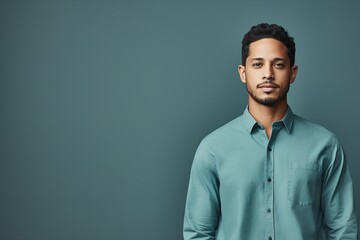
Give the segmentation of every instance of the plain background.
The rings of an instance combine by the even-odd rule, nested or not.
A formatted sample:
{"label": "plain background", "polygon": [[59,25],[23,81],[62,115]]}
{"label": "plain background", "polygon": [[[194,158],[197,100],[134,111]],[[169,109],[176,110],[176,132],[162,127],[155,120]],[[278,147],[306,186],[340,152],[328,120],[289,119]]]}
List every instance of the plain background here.
{"label": "plain background", "polygon": [[158,1],[40,1],[0,0],[0,239],[13,240],[33,240],[152,239],[157,240],[182,239],[182,222],[189,174],[193,156],[200,140],[212,131],[241,114],[247,104],[247,94],[236,70],[240,60],[241,39],[251,26],[261,22],[277,23],[284,26],[296,40],[299,74],[289,93],[289,103],[295,113],[325,126],[336,134],[346,150],[354,182],[358,208],[360,208],[359,146],[360,98],[360,46],[360,1],[248,1]]}

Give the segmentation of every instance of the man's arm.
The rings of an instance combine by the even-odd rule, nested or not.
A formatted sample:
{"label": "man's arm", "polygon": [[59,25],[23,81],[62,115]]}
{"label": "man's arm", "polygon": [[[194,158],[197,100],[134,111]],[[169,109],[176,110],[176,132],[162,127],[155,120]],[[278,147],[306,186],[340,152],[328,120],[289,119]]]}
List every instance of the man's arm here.
{"label": "man's arm", "polygon": [[324,225],[327,239],[332,240],[343,239],[354,240],[358,239],[357,226],[352,181],[344,152],[338,140],[333,136],[333,146],[328,156],[329,163],[325,172],[323,181],[322,206],[324,214]]}
{"label": "man's arm", "polygon": [[185,240],[213,240],[216,238],[216,234],[220,213],[219,188],[219,182],[216,167],[215,158],[206,148],[203,143],[201,143],[195,155],[191,171],[187,197],[185,210],[183,234]]}

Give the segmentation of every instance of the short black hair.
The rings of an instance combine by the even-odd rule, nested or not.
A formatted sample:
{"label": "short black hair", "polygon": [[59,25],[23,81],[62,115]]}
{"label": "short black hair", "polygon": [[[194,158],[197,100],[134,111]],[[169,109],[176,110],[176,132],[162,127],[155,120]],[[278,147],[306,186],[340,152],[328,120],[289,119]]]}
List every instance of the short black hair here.
{"label": "short black hair", "polygon": [[242,65],[245,66],[247,57],[249,56],[249,47],[251,43],[259,40],[265,38],[272,38],[277,40],[283,43],[287,47],[288,51],[288,56],[290,60],[290,66],[293,66],[295,63],[295,51],[296,51],[294,39],[293,37],[289,36],[288,32],[281,26],[275,24],[261,23],[252,27],[251,27],[250,31],[245,34],[242,43]]}

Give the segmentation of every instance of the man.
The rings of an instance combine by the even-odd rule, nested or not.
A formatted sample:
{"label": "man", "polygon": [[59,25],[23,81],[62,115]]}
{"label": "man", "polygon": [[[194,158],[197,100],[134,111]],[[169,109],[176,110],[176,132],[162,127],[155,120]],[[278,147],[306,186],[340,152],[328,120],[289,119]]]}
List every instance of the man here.
{"label": "man", "polygon": [[288,240],[357,239],[357,227],[352,182],[343,150],[338,140],[333,133],[292,113],[287,103],[287,94],[290,84],[294,82],[299,68],[295,65],[295,45],[294,40],[283,27],[273,24],[260,24],[251,28],[242,41],[242,64],[238,68],[241,80],[246,86],[248,93],[248,106],[242,115],[208,135],[200,144],[194,158],[191,173],[186,204],[184,224],[184,239],[251,240]]}

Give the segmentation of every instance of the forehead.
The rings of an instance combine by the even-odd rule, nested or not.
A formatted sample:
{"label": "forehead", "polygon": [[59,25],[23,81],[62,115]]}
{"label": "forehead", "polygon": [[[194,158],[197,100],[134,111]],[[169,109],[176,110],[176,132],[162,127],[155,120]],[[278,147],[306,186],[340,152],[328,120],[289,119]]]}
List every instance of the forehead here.
{"label": "forehead", "polygon": [[288,50],[287,48],[283,43],[278,40],[271,38],[264,38],[257,41],[251,43],[249,47],[249,54],[248,58],[250,59],[255,58],[265,58],[263,59],[272,58],[283,58],[288,59],[287,52],[288,54]]}

